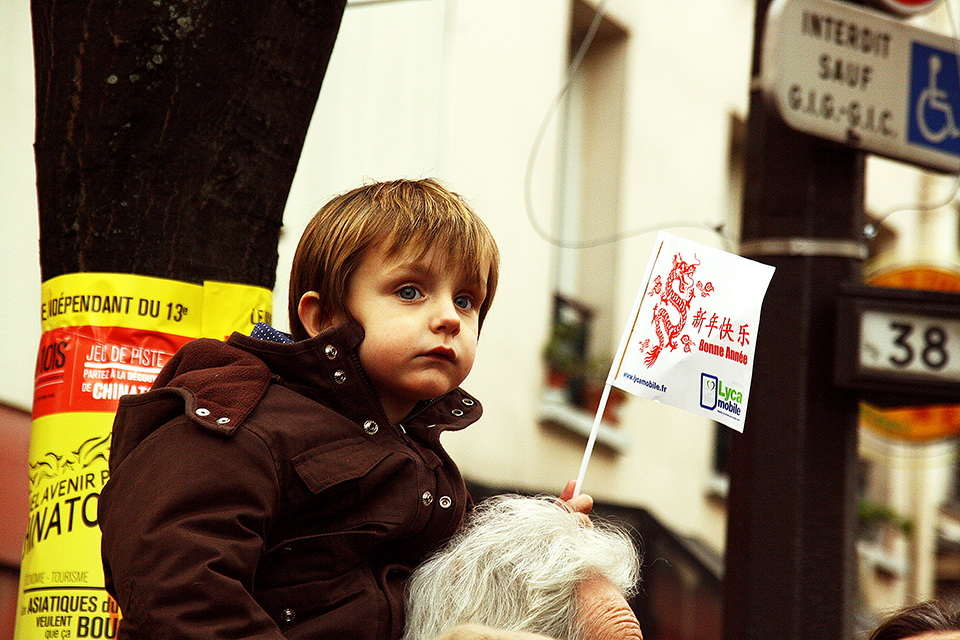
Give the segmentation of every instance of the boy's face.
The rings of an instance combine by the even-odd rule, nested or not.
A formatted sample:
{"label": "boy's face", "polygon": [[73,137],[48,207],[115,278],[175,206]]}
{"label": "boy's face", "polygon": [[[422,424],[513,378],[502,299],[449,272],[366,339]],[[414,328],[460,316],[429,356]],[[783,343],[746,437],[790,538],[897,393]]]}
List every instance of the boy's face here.
{"label": "boy's face", "polygon": [[422,258],[413,257],[409,252],[389,257],[383,247],[374,247],[366,255],[351,278],[347,298],[347,308],[364,329],[365,337],[359,348],[361,365],[375,388],[389,419],[394,423],[403,419],[413,408],[417,401],[438,397],[459,386],[470,371],[474,362],[479,329],[479,310],[486,294],[485,286],[470,285],[460,271],[437,259],[433,248]]}

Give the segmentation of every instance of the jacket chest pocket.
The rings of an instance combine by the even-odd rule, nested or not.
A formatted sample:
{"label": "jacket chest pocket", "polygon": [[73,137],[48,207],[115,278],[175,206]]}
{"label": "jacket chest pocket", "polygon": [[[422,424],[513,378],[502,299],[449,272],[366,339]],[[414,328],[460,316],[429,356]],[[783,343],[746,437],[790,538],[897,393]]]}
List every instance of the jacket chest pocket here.
{"label": "jacket chest pocket", "polygon": [[316,515],[334,530],[365,525],[380,525],[395,526],[414,521],[420,509],[422,493],[435,483],[434,471],[440,460],[434,465],[412,452],[400,451],[379,446],[366,440],[359,439],[339,442],[309,450],[292,460],[297,475],[313,495],[312,508],[318,511]]}

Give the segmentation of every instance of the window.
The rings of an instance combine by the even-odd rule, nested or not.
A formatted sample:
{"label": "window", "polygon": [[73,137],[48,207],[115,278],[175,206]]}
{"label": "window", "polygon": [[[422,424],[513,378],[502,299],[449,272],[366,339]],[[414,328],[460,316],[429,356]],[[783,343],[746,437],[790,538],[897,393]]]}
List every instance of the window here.
{"label": "window", "polygon": [[[562,112],[557,212],[553,234],[569,246],[589,244],[615,233],[619,230],[626,47],[626,32],[604,14],[566,94]],[[573,301],[590,310],[587,331],[592,339],[585,346],[586,358],[611,357],[619,336],[612,325],[612,309],[615,296],[614,284],[617,267],[617,242],[603,242],[588,248],[556,247],[554,255],[554,285],[559,297]],[[573,62],[596,16],[595,9],[581,0],[571,2],[571,33],[568,59]]]}
{"label": "window", "polygon": [[[571,7],[571,31],[568,50],[570,66],[580,56],[583,43],[594,32],[563,98],[560,126],[558,193],[552,235],[560,240],[554,250],[552,270],[555,301],[551,320],[552,332],[545,351],[549,373],[564,379],[561,387],[548,387],[541,410],[542,420],[585,435],[590,431],[605,377],[619,339],[618,328],[613,328],[618,243],[605,240],[619,231],[626,48],[626,31],[604,14],[596,25],[597,11],[583,0],[573,0]],[[626,448],[625,438],[608,426],[618,421],[617,408],[624,395],[618,390],[611,390],[604,416],[607,425],[598,433],[598,443],[620,451]]]}

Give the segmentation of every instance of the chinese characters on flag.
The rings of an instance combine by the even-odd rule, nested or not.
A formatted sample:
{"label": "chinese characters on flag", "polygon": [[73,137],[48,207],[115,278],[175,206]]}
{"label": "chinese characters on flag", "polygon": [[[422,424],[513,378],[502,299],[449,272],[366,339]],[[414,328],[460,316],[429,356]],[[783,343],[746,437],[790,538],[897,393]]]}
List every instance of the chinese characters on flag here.
{"label": "chinese characters on flag", "polygon": [[742,432],[751,382],[756,333],[763,299],[774,271],[773,267],[661,232],[658,238],[607,380],[610,384],[635,395],[661,402],[713,419]]}

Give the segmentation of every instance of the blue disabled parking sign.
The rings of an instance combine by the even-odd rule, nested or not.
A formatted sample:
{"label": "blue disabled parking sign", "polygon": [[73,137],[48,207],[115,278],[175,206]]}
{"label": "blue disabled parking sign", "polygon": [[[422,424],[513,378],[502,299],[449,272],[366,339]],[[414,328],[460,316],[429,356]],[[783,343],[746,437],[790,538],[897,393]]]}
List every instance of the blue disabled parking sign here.
{"label": "blue disabled parking sign", "polygon": [[795,129],[862,150],[937,171],[953,173],[960,171],[960,39],[928,30],[851,3],[832,0],[773,0],[769,6],[763,42],[760,86],[783,120]]}
{"label": "blue disabled parking sign", "polygon": [[957,119],[960,114],[960,74],[956,52],[936,48],[914,41],[911,45],[911,64],[908,141],[953,155],[960,155],[960,128]]}

